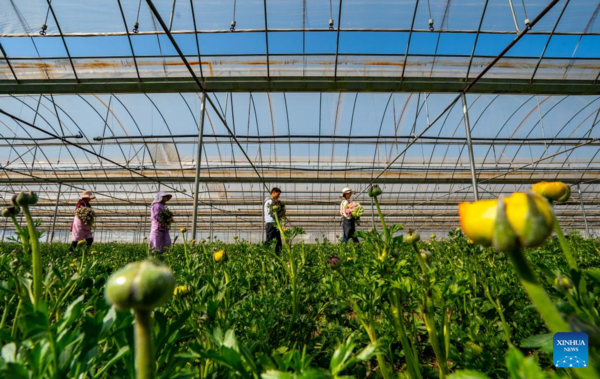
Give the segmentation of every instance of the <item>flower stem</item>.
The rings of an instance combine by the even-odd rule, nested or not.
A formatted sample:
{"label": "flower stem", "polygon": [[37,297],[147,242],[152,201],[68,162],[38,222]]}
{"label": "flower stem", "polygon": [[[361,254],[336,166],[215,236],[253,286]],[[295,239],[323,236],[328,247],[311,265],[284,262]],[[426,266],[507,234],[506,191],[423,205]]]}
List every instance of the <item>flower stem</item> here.
{"label": "flower stem", "polygon": [[514,251],[508,254],[515,270],[532,303],[536,305],[538,311],[552,333],[563,332],[568,332],[569,328],[567,324],[563,319],[540,284],[535,273],[531,267],[521,248],[516,248]]}
{"label": "flower stem", "polygon": [[382,212],[380,206],[379,202],[377,197],[373,197],[374,201],[381,221],[384,233],[385,241],[387,243],[389,243],[389,232],[386,226],[385,220]]}
{"label": "flower stem", "polygon": [[42,264],[37,233],[28,205],[23,206],[23,212],[27,223],[31,248],[32,254],[33,278],[34,309],[38,310],[42,295]]}
{"label": "flower stem", "polygon": [[393,317],[394,325],[399,337],[405,356],[408,368],[411,374],[411,377],[418,379],[422,378],[418,362],[414,357],[412,348],[408,339],[402,318],[402,308],[400,303],[398,291],[393,290],[390,294],[390,303]]}
{"label": "flower stem", "polygon": [[444,379],[448,373],[448,369],[446,359],[443,353],[439,343],[435,321],[435,317],[433,304],[432,299],[429,293],[427,292],[425,302],[426,307],[425,314],[425,322],[426,328],[430,338],[430,342],[434,351],[437,361],[439,369],[439,375],[440,379]]}
{"label": "flower stem", "polygon": [[30,252],[29,251],[29,242],[28,242],[26,237],[23,233],[21,228],[14,215],[10,215],[16,230],[22,242],[24,251],[26,253]]}
{"label": "flower stem", "polygon": [[151,334],[152,322],[151,311],[136,309],[135,312],[135,345],[136,378],[139,379],[150,379],[154,378],[154,370],[155,362],[152,345],[152,339]]}
{"label": "flower stem", "polygon": [[566,239],[558,222],[558,219],[555,218],[554,225],[554,230],[557,236],[562,250],[566,257],[567,262],[570,268],[574,270],[578,270],[579,268],[576,260],[572,254],[569,244]]}
{"label": "flower stem", "polygon": [[418,262],[422,270],[424,275],[427,275],[427,266],[424,260],[421,256],[416,244],[412,244],[412,247],[415,252],[417,259]]}

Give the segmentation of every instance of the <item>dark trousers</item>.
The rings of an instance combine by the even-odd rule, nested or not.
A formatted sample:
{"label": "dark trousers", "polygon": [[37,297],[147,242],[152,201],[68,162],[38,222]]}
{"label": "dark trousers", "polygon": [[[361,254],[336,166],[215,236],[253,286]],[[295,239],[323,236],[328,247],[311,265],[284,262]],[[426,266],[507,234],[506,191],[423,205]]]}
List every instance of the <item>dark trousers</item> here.
{"label": "dark trousers", "polygon": [[[78,242],[79,241],[72,241],[69,251],[74,252],[77,246]],[[84,241],[86,241],[87,248],[90,248],[93,242],[93,238],[88,238]]]}
{"label": "dark trousers", "polygon": [[270,244],[272,240],[276,240],[276,252],[278,253],[281,251],[282,247],[282,241],[280,233],[275,223],[268,223],[265,225],[266,237],[265,244]]}
{"label": "dark trousers", "polygon": [[358,238],[354,237],[354,234],[356,230],[355,221],[354,219],[348,219],[344,217],[342,219],[342,227],[343,231],[342,242],[346,242],[351,241],[355,243],[359,242]]}

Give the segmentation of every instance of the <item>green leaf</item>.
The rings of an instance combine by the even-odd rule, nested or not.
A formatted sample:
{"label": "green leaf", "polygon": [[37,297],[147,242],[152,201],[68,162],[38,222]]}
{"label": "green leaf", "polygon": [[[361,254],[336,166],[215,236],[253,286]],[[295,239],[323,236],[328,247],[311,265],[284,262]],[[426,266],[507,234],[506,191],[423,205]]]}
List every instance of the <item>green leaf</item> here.
{"label": "green leaf", "polygon": [[460,370],[462,371],[458,371],[453,374],[449,376],[449,379],[489,379],[489,377],[483,373],[477,371],[471,370]]}
{"label": "green leaf", "polygon": [[544,352],[552,355],[553,349],[553,334],[541,334],[539,335],[532,336],[522,341],[520,345],[521,348],[534,349],[538,348]]}

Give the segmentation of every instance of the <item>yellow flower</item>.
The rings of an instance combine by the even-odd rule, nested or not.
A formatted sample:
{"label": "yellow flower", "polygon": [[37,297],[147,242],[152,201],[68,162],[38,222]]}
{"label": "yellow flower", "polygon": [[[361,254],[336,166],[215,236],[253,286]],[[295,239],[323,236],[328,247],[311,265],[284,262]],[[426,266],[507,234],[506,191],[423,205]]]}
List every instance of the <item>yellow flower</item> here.
{"label": "yellow flower", "polygon": [[184,227],[181,227],[180,230],[181,233],[186,233],[187,231],[188,230]]}
{"label": "yellow flower", "polygon": [[430,239],[435,239],[436,237],[436,235],[435,234],[431,234],[430,237]]}
{"label": "yellow flower", "polygon": [[559,181],[555,182],[548,182],[542,181],[532,186],[532,191],[541,195],[552,201],[565,202],[570,198],[571,193],[571,189],[569,185]]}
{"label": "yellow flower", "polygon": [[491,246],[494,233],[494,225],[496,217],[497,205],[497,200],[483,200],[472,203],[459,203],[459,215],[461,226],[464,232],[473,242],[486,246]]}
{"label": "yellow flower", "polygon": [[187,285],[180,285],[175,288],[173,293],[175,297],[176,296],[184,296],[188,294],[189,293],[189,289]]}
{"label": "yellow flower", "polygon": [[71,267],[75,267],[75,263],[71,263],[70,266]]}
{"label": "yellow flower", "polygon": [[196,240],[195,239],[191,239],[189,240],[190,244],[194,245],[196,242]]}
{"label": "yellow flower", "polygon": [[347,257],[347,261],[351,261],[354,259],[351,257]]}
{"label": "yellow flower", "polygon": [[467,241],[467,243],[471,245],[475,243],[474,242],[472,239],[468,238]]}
{"label": "yellow flower", "polygon": [[86,243],[85,239],[82,239],[78,241],[78,245],[80,245]]}
{"label": "yellow flower", "polygon": [[227,255],[225,251],[223,250],[219,250],[214,253],[213,256],[215,262],[223,262],[227,260]]}
{"label": "yellow flower", "polygon": [[485,246],[493,246],[502,251],[510,251],[517,246],[524,247],[536,247],[543,243],[552,231],[554,220],[554,214],[551,206],[545,198],[536,193],[523,193],[517,192],[506,198],[501,197],[502,201],[496,200],[485,200],[472,203],[459,203],[459,215],[462,228],[465,234],[475,243]]}
{"label": "yellow flower", "polygon": [[233,238],[235,240],[237,240],[239,237],[240,236],[234,235]]}
{"label": "yellow flower", "polygon": [[95,250],[93,251],[91,251],[90,254],[93,255],[97,253]]}

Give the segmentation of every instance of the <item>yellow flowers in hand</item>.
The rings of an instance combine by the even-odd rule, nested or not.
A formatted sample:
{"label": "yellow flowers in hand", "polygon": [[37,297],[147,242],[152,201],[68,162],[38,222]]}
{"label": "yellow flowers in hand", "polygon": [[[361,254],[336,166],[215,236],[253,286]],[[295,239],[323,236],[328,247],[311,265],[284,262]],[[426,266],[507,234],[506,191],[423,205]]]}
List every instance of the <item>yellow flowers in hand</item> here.
{"label": "yellow flowers in hand", "polygon": [[545,197],[551,201],[564,202],[568,201],[571,195],[571,189],[569,185],[559,181],[555,182],[548,182],[542,181],[532,186],[532,191],[541,195]]}
{"label": "yellow flowers in hand", "polygon": [[508,197],[502,197],[497,200],[484,200],[471,203],[459,203],[459,215],[462,228],[467,237],[476,243],[485,246],[492,246],[501,251],[509,252],[518,247],[535,247],[541,245],[552,232],[554,220],[554,214],[551,206],[545,198],[536,193],[521,193],[517,192]]}

